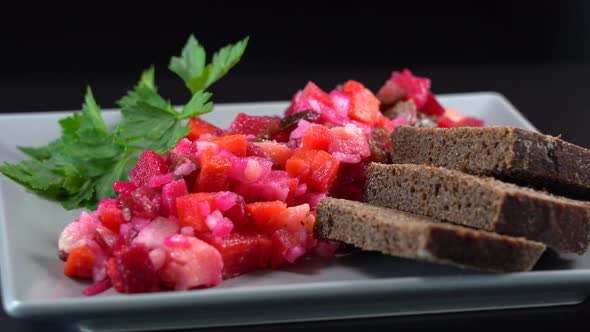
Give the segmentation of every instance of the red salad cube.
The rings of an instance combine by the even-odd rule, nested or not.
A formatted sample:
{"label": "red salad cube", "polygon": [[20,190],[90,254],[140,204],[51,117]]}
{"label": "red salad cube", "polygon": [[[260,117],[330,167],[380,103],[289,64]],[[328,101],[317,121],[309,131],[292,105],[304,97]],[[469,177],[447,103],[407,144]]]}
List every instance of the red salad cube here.
{"label": "red salad cube", "polygon": [[297,177],[311,189],[324,192],[329,190],[336,176],[340,162],[340,161],[325,151],[319,150],[300,149],[296,151],[286,164],[286,169],[289,174],[295,177]]}
{"label": "red salad cube", "polygon": [[147,185],[150,179],[154,176],[168,173],[166,162],[161,156],[153,151],[149,150],[145,150],[140,157],[137,163],[134,167],[129,174],[131,181],[137,186]]}
{"label": "red salad cube", "polygon": [[74,277],[79,278],[90,279],[92,275],[95,256],[88,246],[84,245],[79,247],[73,248],[70,252],[65,265],[64,270],[64,274],[69,277]]}
{"label": "red salad cube", "polygon": [[217,144],[220,148],[225,149],[239,157],[245,157],[247,152],[247,140],[245,135],[239,134],[224,136],[212,140],[210,141]]}
{"label": "red salad cube", "polygon": [[114,232],[117,233],[119,232],[120,225],[125,222],[126,222],[123,215],[122,209],[117,206],[113,204],[109,204],[102,210],[102,214],[99,217],[102,225]]}
{"label": "red salad cube", "polygon": [[332,106],[332,100],[328,93],[327,93],[320,88],[313,82],[308,82],[304,89],[302,91],[301,95],[301,99],[307,98],[318,101],[327,106]]}
{"label": "red salad cube", "polygon": [[246,232],[238,233],[234,232],[224,237],[219,242],[213,241],[210,243],[220,252],[223,262],[223,270],[222,275],[223,279],[229,279],[258,269],[260,265],[259,244],[259,235],[254,232]]}
{"label": "red salad cube", "polygon": [[145,186],[142,186],[133,191],[130,196],[124,199],[123,204],[123,208],[128,208],[133,216],[151,219],[159,215],[160,209],[160,195],[159,190]]}
{"label": "red salad cube", "polygon": [[134,245],[130,247],[125,246],[115,253],[114,263],[107,263],[107,271],[115,287],[122,292],[127,293],[135,293],[152,292],[158,290],[158,277],[154,268],[147,249],[144,245]]}
{"label": "red salad cube", "polygon": [[216,136],[220,135],[223,131],[221,129],[206,121],[197,117],[190,119],[189,124],[189,129],[190,131],[187,138],[192,141],[199,139],[199,137],[205,134]]}
{"label": "red salad cube", "polygon": [[399,86],[405,93],[405,100],[412,99],[416,105],[417,109],[421,110],[426,103],[430,92],[430,80],[426,78],[415,76],[408,69],[404,69],[401,73],[396,71],[392,73],[390,80]]}
{"label": "red salad cube", "polygon": [[329,147],[332,141],[332,134],[329,128],[325,126],[321,125],[313,125],[303,131],[301,139],[302,139],[302,147],[306,149],[328,150]]}
{"label": "red salad cube", "polygon": [[162,187],[161,204],[161,209],[162,215],[166,216],[170,215],[177,216],[176,203],[176,198],[189,194],[188,193],[187,187],[184,179],[180,179],[166,184]]}
{"label": "red salad cube", "polygon": [[252,135],[263,138],[266,137],[270,137],[279,131],[281,127],[281,119],[277,116],[256,116],[239,113],[230,126],[231,133],[236,134]]}
{"label": "red salad cube", "polygon": [[228,178],[232,165],[228,157],[221,154],[217,154],[210,148],[203,153],[201,155],[199,159],[201,168],[196,185],[196,190],[200,192],[213,192],[227,190],[229,187],[229,183]]}
{"label": "red salad cube", "polygon": [[368,125],[373,126],[380,112],[379,108],[380,102],[373,94],[371,91],[366,88],[360,83],[356,81],[350,80],[344,86],[342,91],[351,98],[351,103],[349,113],[350,118],[359,121]]}
{"label": "red salad cube", "polygon": [[436,99],[431,92],[430,94],[429,92],[426,102],[420,111],[423,113],[431,115],[440,116],[444,114],[445,110]]}

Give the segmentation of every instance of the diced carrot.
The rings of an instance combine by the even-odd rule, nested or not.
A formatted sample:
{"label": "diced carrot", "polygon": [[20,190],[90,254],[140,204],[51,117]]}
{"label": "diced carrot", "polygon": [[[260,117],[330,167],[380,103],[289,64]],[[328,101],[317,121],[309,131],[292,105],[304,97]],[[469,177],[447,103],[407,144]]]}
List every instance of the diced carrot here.
{"label": "diced carrot", "polygon": [[92,277],[92,272],[95,256],[89,248],[85,245],[72,249],[70,252],[64,268],[64,274],[69,277],[73,277],[82,278],[88,279]]}
{"label": "diced carrot", "polygon": [[343,92],[351,98],[351,106],[349,111],[349,115],[351,118],[369,125],[373,126],[380,112],[379,108],[380,102],[370,90],[366,88],[360,83],[351,79],[343,86]]}
{"label": "diced carrot", "polygon": [[212,140],[212,142],[218,144],[220,148],[224,148],[226,149],[235,155],[241,157],[245,157],[247,152],[247,140],[245,135],[239,134],[224,136]]}
{"label": "diced carrot", "polygon": [[204,152],[203,152],[199,159],[201,167],[196,186],[197,191],[202,192],[214,192],[227,190],[229,186],[228,175],[231,169],[232,165],[228,158],[219,154],[214,154],[213,149],[208,149]]}
{"label": "diced carrot", "polygon": [[208,214],[215,209],[215,194],[209,193],[193,193],[176,198],[176,206],[179,220],[181,226],[193,226],[196,232],[207,232],[209,229],[205,223],[205,219]]}
{"label": "diced carrot", "polygon": [[277,200],[276,201],[264,202],[258,202],[247,204],[246,207],[247,210],[251,216],[254,223],[259,231],[269,234],[271,234],[278,228],[276,223],[280,222],[281,214],[287,210],[287,204],[281,201]]}
{"label": "diced carrot", "polygon": [[314,125],[305,130],[302,135],[302,148],[307,149],[328,150],[329,147],[332,140],[332,134],[329,128],[325,126],[321,125]]}
{"label": "diced carrot", "polygon": [[298,178],[303,182],[307,184],[308,188],[321,192],[325,192],[329,190],[336,176],[340,162],[330,154],[321,150],[313,150],[301,149],[296,151],[286,164],[286,169],[289,174]]}
{"label": "diced carrot", "polygon": [[199,118],[191,118],[189,121],[189,129],[190,131],[187,137],[190,140],[197,140],[200,136],[205,134],[218,135],[221,133],[221,129],[217,127],[206,121]]}

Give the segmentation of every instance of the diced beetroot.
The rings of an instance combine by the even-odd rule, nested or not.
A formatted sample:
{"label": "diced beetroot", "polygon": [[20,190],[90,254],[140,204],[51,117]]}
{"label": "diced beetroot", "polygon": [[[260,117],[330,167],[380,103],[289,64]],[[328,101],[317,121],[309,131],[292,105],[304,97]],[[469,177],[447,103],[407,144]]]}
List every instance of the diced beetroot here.
{"label": "diced beetroot", "polygon": [[222,131],[221,129],[208,122],[197,117],[189,119],[189,133],[187,138],[192,141],[199,139],[203,135],[207,134],[215,136],[221,135]]}
{"label": "diced beetroot", "polygon": [[93,284],[82,291],[82,293],[86,296],[93,296],[101,293],[111,288],[112,287],[112,283],[110,279],[106,278]]}
{"label": "diced beetroot", "polygon": [[303,194],[299,196],[296,197],[296,203],[299,204],[309,204],[310,208],[314,210],[322,199],[326,197],[327,195],[326,193],[310,191],[308,191]]}
{"label": "diced beetroot", "polygon": [[[158,290],[158,277],[154,268],[147,249],[144,245],[134,245],[130,247],[123,247],[115,253],[115,260],[114,260],[120,281],[120,285],[123,293],[133,293],[152,292]],[[117,288],[118,280],[112,280],[114,284]]]}
{"label": "diced beetroot", "polygon": [[332,257],[339,248],[341,244],[340,242],[328,240],[319,240],[315,248],[314,249],[314,255],[321,257]]}
{"label": "diced beetroot", "polygon": [[368,157],[370,154],[370,148],[366,137],[362,131],[356,125],[348,124],[344,127],[335,127],[330,129],[333,138],[329,147],[328,150],[334,157],[344,163],[358,163],[362,159]]}
{"label": "diced beetroot", "polygon": [[350,80],[344,86],[342,92],[351,98],[351,103],[349,111],[349,117],[370,126],[374,125],[378,115],[380,114],[380,108],[379,110],[380,101],[375,97],[371,91],[366,88],[360,83],[356,81]]}
{"label": "diced beetroot", "polygon": [[236,195],[236,201],[234,205],[226,211],[225,210],[224,215],[228,218],[237,226],[241,226],[250,224],[250,221],[246,211],[246,207],[244,199],[242,196]]}
{"label": "diced beetroot", "polygon": [[429,93],[426,102],[423,107],[419,110],[423,113],[431,115],[440,116],[444,114],[445,110],[436,99],[432,93]]}
{"label": "diced beetroot", "polygon": [[312,125],[303,132],[301,137],[302,141],[302,148],[309,149],[328,150],[333,139],[331,130],[327,127],[322,125]]}
{"label": "diced beetroot", "polygon": [[217,249],[210,245],[196,238],[179,235],[175,237],[185,237],[189,244],[189,247],[174,247],[166,246],[167,254],[166,261],[163,267],[159,270],[158,274],[163,281],[168,283],[173,286],[175,290],[182,290],[199,287],[205,287],[218,285],[222,279],[223,260]]}
{"label": "diced beetroot", "polygon": [[258,269],[260,264],[259,241],[259,236],[254,232],[246,232],[242,233],[232,233],[224,237],[221,241],[217,242],[213,241],[211,244],[218,250],[221,255],[223,262],[223,270],[222,275],[223,279],[233,278],[238,276]]}
{"label": "diced beetroot", "polygon": [[311,99],[316,100],[328,106],[332,106],[332,101],[331,97],[314,83],[309,81],[303,90],[300,98],[307,98]]}
{"label": "diced beetroot", "polygon": [[114,182],[112,187],[114,191],[120,194],[120,196],[127,196],[131,194],[137,187],[136,185],[130,182],[122,181],[116,181],[118,182]]}
{"label": "diced beetroot", "polygon": [[420,110],[424,106],[427,101],[430,90],[430,80],[426,78],[414,76],[408,69],[404,69],[401,73],[396,71],[392,73],[390,80],[397,84],[399,87],[405,91],[405,100],[412,99],[416,105],[417,109]]}
{"label": "diced beetroot", "polygon": [[[271,238],[273,251],[271,255],[271,267],[276,268],[284,264],[286,257],[290,259],[292,264],[297,258],[302,256],[300,249],[294,249],[297,251],[289,253],[289,251],[298,246],[301,246],[298,237],[284,229],[279,229],[273,234]],[[303,249],[303,254],[305,253],[305,249]]]}
{"label": "diced beetroot", "polygon": [[144,186],[142,186],[133,191],[130,196],[126,198],[123,202],[123,208],[129,208],[133,216],[136,216],[150,219],[155,217],[159,215],[160,207],[160,195],[158,190]]}
{"label": "diced beetroot", "polygon": [[167,218],[161,217],[157,217],[146,225],[138,234],[134,239],[132,243],[135,244],[141,244],[145,246],[149,249],[154,249],[160,247],[164,245],[164,239],[174,234],[178,233],[179,229],[179,225],[173,222]]}
{"label": "diced beetroot", "polygon": [[280,130],[281,124],[281,119],[277,116],[256,116],[239,113],[230,126],[230,130],[232,134],[236,134],[253,135],[262,138],[268,138]]}
{"label": "diced beetroot", "polygon": [[170,215],[177,216],[176,205],[176,198],[189,194],[188,193],[187,187],[184,179],[178,179],[180,180],[170,182],[162,187],[161,202],[161,209],[162,215],[166,216]]}
{"label": "diced beetroot", "polygon": [[129,176],[132,182],[137,186],[142,186],[148,184],[149,180],[154,176],[168,173],[166,162],[162,157],[153,151],[149,150],[145,150],[140,157],[134,168],[130,171]]}
{"label": "diced beetroot", "polygon": [[123,292],[124,290],[123,282],[120,275],[117,264],[114,257],[111,257],[107,263],[107,274],[109,277],[114,288],[119,292]]}
{"label": "diced beetroot", "polygon": [[115,233],[119,232],[120,225],[126,222],[123,213],[122,208],[121,208],[113,204],[109,205],[103,207],[102,212],[99,216],[99,221],[100,219],[102,225]]}
{"label": "diced beetroot", "polygon": [[390,79],[383,85],[377,94],[377,98],[381,101],[382,105],[386,107],[394,104],[398,101],[404,99],[406,93],[404,89],[394,81]]}
{"label": "diced beetroot", "polygon": [[[170,152],[168,157],[170,158],[170,155],[174,155],[177,157],[176,159],[187,157],[197,157],[198,152],[197,145],[187,138],[182,138],[177,144]],[[168,164],[168,168],[171,169],[176,168]],[[170,162],[170,160],[167,161]]]}
{"label": "diced beetroot", "polygon": [[361,199],[363,190],[366,180],[366,163],[362,162],[363,163],[351,164],[342,163],[340,167],[335,181],[331,191],[331,196],[338,198],[341,198],[360,201]]}
{"label": "diced beetroot", "polygon": [[295,178],[289,175],[286,171],[280,170],[272,170],[267,177],[262,178],[255,182],[246,184],[238,183],[233,189],[236,193],[244,197],[246,202],[279,200],[286,202],[291,197],[293,192],[297,186],[299,181]]}
{"label": "diced beetroot", "polygon": [[158,175],[154,176],[149,180],[148,185],[151,188],[157,188],[169,183],[173,181],[175,177],[175,173],[168,173],[166,174]]}

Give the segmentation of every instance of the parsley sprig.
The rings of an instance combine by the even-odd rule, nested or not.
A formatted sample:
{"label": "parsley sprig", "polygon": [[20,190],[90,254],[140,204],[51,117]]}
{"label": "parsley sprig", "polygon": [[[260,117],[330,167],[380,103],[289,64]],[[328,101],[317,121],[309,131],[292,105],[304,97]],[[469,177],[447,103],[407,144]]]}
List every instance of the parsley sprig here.
{"label": "parsley sprig", "polygon": [[193,95],[179,112],[158,93],[155,81],[155,71],[154,66],[143,72],[136,86],[116,103],[120,106],[121,120],[111,131],[105,123],[99,106],[95,100],[91,88],[87,88],[82,110],[59,121],[62,133],[60,137],[44,146],[38,147],[18,147],[21,151],[31,158],[15,164],[5,162],[0,165],[0,173],[43,197],[60,202],[67,209],[84,208],[95,209],[99,199],[113,197],[112,182],[128,179],[128,173],[146,148],[162,154],[173,148],[180,139],[188,134],[189,130],[186,120],[212,111],[211,93],[204,91],[222,77],[239,62],[248,44],[248,37],[234,44],[227,45],[214,54],[210,63],[206,64],[206,51],[191,34],[179,57],[171,58],[169,69],[181,77]]}

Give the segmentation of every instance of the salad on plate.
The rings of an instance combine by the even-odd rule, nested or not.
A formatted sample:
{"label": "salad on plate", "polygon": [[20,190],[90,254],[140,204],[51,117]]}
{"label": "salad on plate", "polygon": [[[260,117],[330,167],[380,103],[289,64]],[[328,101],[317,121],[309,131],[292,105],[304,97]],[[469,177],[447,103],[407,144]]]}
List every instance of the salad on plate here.
{"label": "salad on plate", "polygon": [[83,294],[94,295],[111,288],[123,293],[138,293],[213,287],[227,279],[260,269],[275,269],[298,262],[304,256],[332,257],[340,246],[339,242],[317,239],[314,235],[315,207],[326,196],[360,201],[365,181],[365,168],[371,162],[388,162],[392,135],[397,126],[444,127],[483,126],[483,121],[443,107],[431,91],[430,79],[413,75],[408,69],[395,71],[376,94],[357,81],[349,80],[327,91],[310,82],[295,93],[283,116],[262,116],[239,113],[228,128],[219,128],[198,117],[214,109],[208,88],[236,65],[246,50],[248,38],[222,48],[206,63],[206,51],[192,35],[178,57],[172,57],[169,68],[184,81],[192,96],[184,106],[176,108],[158,93],[153,67],[145,71],[135,87],[119,100],[121,120],[113,129],[107,127],[89,87],[81,111],[61,120],[62,136],[42,147],[19,147],[30,158],[17,164],[3,163],[0,172],[39,195],[59,202],[67,209],[84,208],[78,219],[66,226],[59,237],[57,251],[64,262],[64,273],[67,277],[92,281]]}

